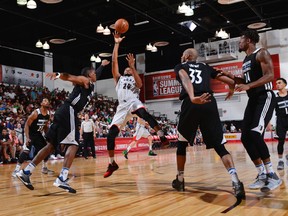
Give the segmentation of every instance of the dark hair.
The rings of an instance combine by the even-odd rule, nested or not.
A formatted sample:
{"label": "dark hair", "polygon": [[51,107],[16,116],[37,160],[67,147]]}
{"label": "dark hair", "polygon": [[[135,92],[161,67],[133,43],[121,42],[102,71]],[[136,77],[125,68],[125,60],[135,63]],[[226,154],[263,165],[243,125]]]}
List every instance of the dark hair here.
{"label": "dark hair", "polygon": [[81,70],[81,75],[86,76],[84,77],[88,77],[89,74],[91,70],[92,70],[94,69],[90,67],[86,67]]}
{"label": "dark hair", "polygon": [[282,78],[279,78],[275,81],[282,80],[285,84],[286,86],[287,84],[287,83],[286,79]]}
{"label": "dark hair", "polygon": [[252,42],[256,43],[255,44],[259,42],[259,35],[257,31],[253,29],[247,29],[249,30],[244,30],[246,31],[242,32],[242,35],[246,37],[247,38],[249,38]]}

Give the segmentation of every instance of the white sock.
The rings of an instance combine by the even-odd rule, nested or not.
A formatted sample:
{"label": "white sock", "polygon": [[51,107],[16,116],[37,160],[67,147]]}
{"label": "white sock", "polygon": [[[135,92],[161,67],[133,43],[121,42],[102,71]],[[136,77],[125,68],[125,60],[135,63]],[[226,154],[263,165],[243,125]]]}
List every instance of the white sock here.
{"label": "white sock", "polygon": [[43,159],[42,164],[42,168],[46,168],[45,167],[47,168],[47,161],[46,163]]}
{"label": "white sock", "polygon": [[183,182],[184,178],[184,171],[178,171],[178,173],[177,177],[180,182]]}
{"label": "white sock", "polygon": [[109,162],[111,165],[114,161],[114,157],[109,157]]}
{"label": "white sock", "polygon": [[266,179],[266,175],[267,173],[265,167],[263,163],[262,163],[258,165],[256,165],[256,168],[258,172],[259,177],[261,178],[262,175],[264,178],[264,175]]}
{"label": "white sock", "polygon": [[23,171],[24,173],[24,174],[28,175],[32,173],[34,170],[36,166],[35,164],[31,162],[32,163],[29,163],[26,167],[26,169],[25,167]]}
{"label": "white sock", "polygon": [[230,173],[231,179],[232,181],[236,183],[240,181],[239,180],[236,169],[234,168],[229,168],[228,171],[229,175]]}
{"label": "white sock", "polygon": [[152,149],[152,145],[149,145],[149,151],[150,151],[154,150]]}
{"label": "white sock", "polygon": [[127,152],[129,152],[131,148],[131,146],[128,146],[127,148]]}
{"label": "white sock", "polygon": [[59,178],[63,181],[64,181],[68,178],[69,168],[63,167],[60,173]]}
{"label": "white sock", "polygon": [[283,157],[282,157],[280,158],[279,159],[279,163],[280,161],[284,162]]}
{"label": "white sock", "polygon": [[274,174],[275,173],[272,166],[272,162],[270,161],[271,162],[266,162],[265,165],[266,170],[268,174]]}

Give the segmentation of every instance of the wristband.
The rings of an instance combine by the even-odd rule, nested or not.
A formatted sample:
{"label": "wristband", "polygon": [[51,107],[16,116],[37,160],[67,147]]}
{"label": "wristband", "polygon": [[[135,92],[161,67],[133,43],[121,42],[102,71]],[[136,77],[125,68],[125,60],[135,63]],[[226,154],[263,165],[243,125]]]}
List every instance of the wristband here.
{"label": "wristband", "polygon": [[55,77],[56,79],[60,78],[61,75],[62,74],[57,72]]}

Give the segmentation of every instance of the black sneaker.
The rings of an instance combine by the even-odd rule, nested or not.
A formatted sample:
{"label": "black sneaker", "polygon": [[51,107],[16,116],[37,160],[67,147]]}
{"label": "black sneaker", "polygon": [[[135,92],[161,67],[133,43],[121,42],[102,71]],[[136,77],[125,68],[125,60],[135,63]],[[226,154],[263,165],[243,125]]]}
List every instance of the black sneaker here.
{"label": "black sneaker", "polygon": [[148,156],[157,156],[156,152],[155,154],[152,150],[148,152]]}
{"label": "black sneaker", "polygon": [[183,182],[180,182],[178,179],[178,175],[176,175],[176,179],[172,181],[172,187],[178,191],[185,191],[185,182],[183,178]]}
{"label": "black sneaker", "polygon": [[33,190],[34,190],[34,188],[30,180],[31,173],[30,175],[28,175],[24,174],[23,170],[20,170],[20,171],[16,173],[16,176],[28,189]]}
{"label": "black sneaker", "polygon": [[107,171],[105,172],[104,177],[105,178],[106,178],[112,175],[114,171],[116,171],[119,167],[115,161],[113,161],[113,163],[108,165]]}
{"label": "black sneaker", "polygon": [[129,151],[125,150],[122,152],[125,158],[128,159],[128,152]]}
{"label": "black sneaker", "polygon": [[58,176],[57,178],[54,182],[53,185],[56,187],[58,187],[70,193],[76,193],[76,190],[71,187],[68,183],[69,179],[68,178],[64,181],[62,181]]}
{"label": "black sneaker", "polygon": [[243,183],[239,181],[240,182],[234,183],[236,182],[232,182],[232,186],[234,191],[234,196],[238,199],[244,199],[242,200],[246,199],[245,191],[244,188]]}

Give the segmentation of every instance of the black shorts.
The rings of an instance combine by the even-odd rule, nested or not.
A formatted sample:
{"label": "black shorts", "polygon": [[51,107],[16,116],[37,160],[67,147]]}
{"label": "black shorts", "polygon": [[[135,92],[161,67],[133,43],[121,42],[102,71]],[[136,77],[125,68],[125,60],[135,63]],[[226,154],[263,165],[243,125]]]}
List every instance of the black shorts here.
{"label": "black shorts", "polygon": [[60,144],[69,144],[78,145],[77,134],[79,133],[78,130],[78,125],[79,121],[77,117],[77,113],[74,111],[73,107],[67,104],[64,104],[55,112],[53,122],[48,131],[46,135],[46,139],[55,147]]}
{"label": "black shorts", "polygon": [[36,155],[41,149],[45,147],[47,143],[46,142],[45,138],[40,134],[39,135],[35,135],[31,136],[30,134],[30,138],[31,142],[29,146],[26,147],[30,150],[31,150],[31,147],[34,146],[35,150],[34,155]]}
{"label": "black shorts", "polygon": [[275,100],[275,96],[273,92],[272,91],[268,91],[260,94],[256,97],[253,97],[249,98],[246,109],[245,110],[242,128],[242,137],[244,136],[251,131],[259,132],[260,134],[264,134],[265,129],[267,126],[272,117],[273,112],[276,104]]}
{"label": "black shorts", "polygon": [[222,127],[215,98],[211,95],[211,102],[209,103],[200,105],[191,103],[189,96],[183,100],[181,107],[181,111],[178,126],[178,130],[181,135],[191,144],[193,144],[196,133],[199,125],[203,137],[203,141],[206,145],[206,148],[214,148],[215,145],[220,145],[224,143]]}
{"label": "black shorts", "polygon": [[280,116],[278,118],[277,116],[276,125],[276,133],[278,136],[280,140],[284,140],[286,138],[286,134],[288,130],[288,116],[283,116],[285,117]]}

